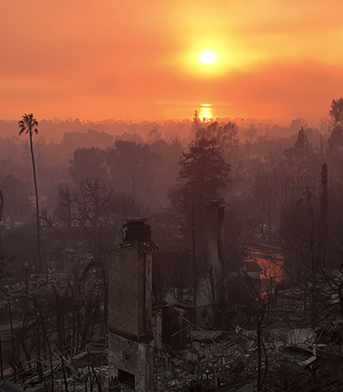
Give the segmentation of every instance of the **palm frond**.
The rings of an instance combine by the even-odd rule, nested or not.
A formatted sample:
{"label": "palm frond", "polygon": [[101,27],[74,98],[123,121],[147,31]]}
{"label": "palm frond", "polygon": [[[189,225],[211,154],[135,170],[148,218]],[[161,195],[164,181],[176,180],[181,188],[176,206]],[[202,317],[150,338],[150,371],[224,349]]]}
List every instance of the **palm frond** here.
{"label": "palm frond", "polygon": [[36,134],[38,134],[38,128],[37,130],[38,124],[38,122],[34,117],[32,113],[28,114],[25,113],[22,117],[22,121],[21,119],[18,123],[19,129],[19,135],[20,135],[25,132],[30,134],[31,136],[33,131]]}

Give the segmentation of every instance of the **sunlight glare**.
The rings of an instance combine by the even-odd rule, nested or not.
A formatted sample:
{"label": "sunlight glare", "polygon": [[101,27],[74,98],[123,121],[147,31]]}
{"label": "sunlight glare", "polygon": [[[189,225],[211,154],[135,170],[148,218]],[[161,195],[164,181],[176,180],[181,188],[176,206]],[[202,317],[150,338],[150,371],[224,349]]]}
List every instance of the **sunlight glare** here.
{"label": "sunlight glare", "polygon": [[200,118],[203,122],[203,120],[208,121],[212,119],[213,119],[212,109],[211,104],[201,104],[201,107],[199,115]]}
{"label": "sunlight glare", "polygon": [[198,56],[198,60],[202,63],[208,65],[214,64],[218,60],[218,56],[217,53],[212,50],[206,49],[208,50],[203,50]]}
{"label": "sunlight glare", "polygon": [[233,57],[233,53],[228,51],[230,45],[220,37],[209,37],[201,38],[197,37],[190,37],[189,41],[185,43],[185,51],[184,51],[180,62],[185,66],[185,70],[189,72],[190,75],[197,77],[217,77],[226,72],[236,64],[235,60]]}

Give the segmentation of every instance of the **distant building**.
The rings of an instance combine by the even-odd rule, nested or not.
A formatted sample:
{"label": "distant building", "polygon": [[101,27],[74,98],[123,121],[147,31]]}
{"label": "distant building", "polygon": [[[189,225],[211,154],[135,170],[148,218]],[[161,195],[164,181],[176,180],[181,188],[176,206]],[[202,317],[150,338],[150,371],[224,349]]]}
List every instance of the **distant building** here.
{"label": "distant building", "polygon": [[63,139],[62,143],[68,151],[73,151],[78,148],[86,148],[97,147],[101,149],[105,149],[113,145],[113,135],[103,132],[99,132],[92,129],[89,129],[87,133],[77,132],[64,132]]}

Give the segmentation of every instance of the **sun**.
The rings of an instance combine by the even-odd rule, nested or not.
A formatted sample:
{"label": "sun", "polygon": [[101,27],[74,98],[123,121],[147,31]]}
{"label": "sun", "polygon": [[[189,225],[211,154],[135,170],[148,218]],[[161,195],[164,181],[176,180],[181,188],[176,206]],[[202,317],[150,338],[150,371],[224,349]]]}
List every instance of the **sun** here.
{"label": "sun", "polygon": [[198,58],[199,61],[203,64],[207,65],[211,65],[217,62],[218,60],[218,55],[215,51],[208,49],[206,49],[199,53]]}
{"label": "sun", "polygon": [[184,65],[185,70],[190,76],[198,78],[198,77],[205,78],[214,78],[218,77],[227,71],[232,62],[231,56],[224,45],[219,38],[215,39],[198,39],[197,42],[190,42],[190,44],[185,47],[185,51],[181,52],[179,58],[178,56],[179,63]]}

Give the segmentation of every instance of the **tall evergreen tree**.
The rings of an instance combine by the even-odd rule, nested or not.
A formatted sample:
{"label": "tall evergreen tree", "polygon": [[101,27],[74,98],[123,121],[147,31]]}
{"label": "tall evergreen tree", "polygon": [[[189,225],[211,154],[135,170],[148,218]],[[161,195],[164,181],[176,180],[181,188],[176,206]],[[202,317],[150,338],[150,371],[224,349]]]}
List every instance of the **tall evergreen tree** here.
{"label": "tall evergreen tree", "polygon": [[176,185],[169,189],[168,194],[170,202],[170,210],[178,215],[181,234],[190,245],[192,234],[196,226],[197,248],[200,250],[202,240],[204,207],[212,200],[222,201],[221,191],[225,188],[230,167],[225,161],[219,147],[214,139],[201,138],[193,141],[189,145],[189,152],[182,154],[179,163],[179,167],[178,180]]}
{"label": "tall evergreen tree", "polygon": [[343,126],[343,98],[336,99],[338,100],[333,99],[331,106],[331,109],[329,113],[333,120],[335,125],[338,125]]}
{"label": "tall evergreen tree", "polygon": [[179,163],[178,184],[169,191],[169,196],[172,202],[176,202],[175,198],[179,199],[177,203],[185,207],[193,204],[197,207],[202,207],[208,203],[211,199],[221,199],[219,191],[225,188],[230,168],[230,165],[226,163],[214,139],[201,138],[190,143],[188,153],[183,153]]}

